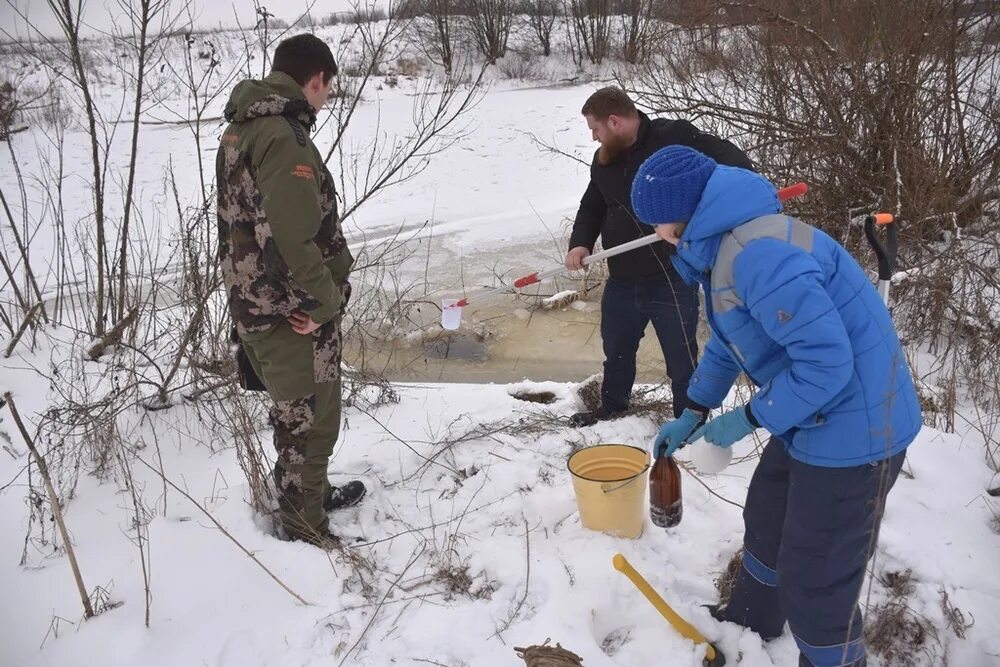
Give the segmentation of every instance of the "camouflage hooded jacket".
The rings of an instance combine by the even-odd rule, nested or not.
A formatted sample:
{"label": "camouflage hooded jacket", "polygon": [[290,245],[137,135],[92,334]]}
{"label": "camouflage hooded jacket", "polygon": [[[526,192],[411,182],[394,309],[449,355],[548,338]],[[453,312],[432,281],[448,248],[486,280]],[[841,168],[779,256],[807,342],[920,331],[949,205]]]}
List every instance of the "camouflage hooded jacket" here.
{"label": "camouflage hooded jacket", "polygon": [[[299,85],[285,73],[273,73],[262,80],[246,80],[236,85],[224,111],[228,122],[217,155],[219,258],[227,291],[230,312],[240,336],[269,330],[297,310],[306,311],[316,322],[324,325],[314,333],[318,381],[333,380],[339,370],[339,321],[350,294],[349,273],[353,260],[339,224],[333,180],[308,134],[316,118]],[[335,362],[336,368],[321,372],[319,365]]]}

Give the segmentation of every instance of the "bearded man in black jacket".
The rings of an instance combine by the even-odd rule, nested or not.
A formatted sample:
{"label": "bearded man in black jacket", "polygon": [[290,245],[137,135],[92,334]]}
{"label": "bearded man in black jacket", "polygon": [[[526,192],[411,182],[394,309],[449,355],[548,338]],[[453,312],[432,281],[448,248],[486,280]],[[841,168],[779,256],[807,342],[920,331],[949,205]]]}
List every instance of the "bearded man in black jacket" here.
{"label": "bearded man in black jacket", "polygon": [[[688,286],[677,274],[669,258],[676,248],[667,243],[656,243],[608,259],[609,278],[605,286],[601,306],[601,332],[605,357],[600,409],[574,414],[569,423],[579,427],[614,418],[627,410],[636,372],[636,354],[647,325],[651,323],[661,346],[672,388],[674,417],[678,417],[687,405],[687,389],[698,355],[696,335],[699,306],[696,287]],[[731,142],[700,131],[686,120],[651,119],[638,110],[623,89],[608,86],[592,94],[581,110],[595,141],[600,143],[591,165],[591,178],[576,215],[565,263],[568,270],[582,269],[599,236],[606,250],[654,232],[639,222],[631,207],[632,181],[641,164],[657,150],[675,144],[689,146],[709,156],[719,163],[753,170],[749,158]]]}

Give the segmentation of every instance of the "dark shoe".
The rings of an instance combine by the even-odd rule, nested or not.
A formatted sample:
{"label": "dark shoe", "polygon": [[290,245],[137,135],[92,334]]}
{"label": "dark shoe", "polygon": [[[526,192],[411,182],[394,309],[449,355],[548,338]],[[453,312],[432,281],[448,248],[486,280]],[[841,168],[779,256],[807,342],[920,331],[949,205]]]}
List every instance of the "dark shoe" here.
{"label": "dark shoe", "polygon": [[302,541],[327,551],[335,550],[341,546],[341,541],[339,537],[330,531],[326,531],[323,533],[314,533],[308,536],[300,535],[295,535],[290,538],[291,541]]}
{"label": "dark shoe", "polygon": [[329,493],[324,501],[324,509],[328,512],[353,506],[360,502],[366,494],[366,487],[361,481],[353,480],[342,486],[331,486]]}
{"label": "dark shoe", "polygon": [[706,608],[714,619],[720,622],[730,622],[728,618],[725,615],[725,607],[716,604],[701,605]]}
{"label": "dark shoe", "polygon": [[625,412],[608,412],[603,408],[599,408],[598,410],[579,412],[572,415],[569,419],[569,427],[579,428],[593,425],[600,421],[615,419],[623,415]]}
{"label": "dark shoe", "polygon": [[[729,617],[727,613],[727,609],[726,605],[712,604],[701,605],[707,609],[712,617],[719,622],[725,622],[734,623],[746,627],[760,636],[763,641],[768,642],[778,638],[783,635],[779,634],[771,636],[764,635],[750,628],[744,623],[738,620]],[[853,664],[852,667],[858,667]]]}

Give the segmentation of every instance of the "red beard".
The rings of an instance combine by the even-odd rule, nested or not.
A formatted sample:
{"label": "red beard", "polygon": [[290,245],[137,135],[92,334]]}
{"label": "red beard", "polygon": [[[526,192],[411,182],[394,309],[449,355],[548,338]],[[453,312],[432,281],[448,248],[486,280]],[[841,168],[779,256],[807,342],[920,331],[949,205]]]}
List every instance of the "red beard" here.
{"label": "red beard", "polygon": [[631,145],[627,138],[612,134],[612,138],[601,144],[598,154],[598,162],[602,165],[607,165],[611,163],[623,153]]}

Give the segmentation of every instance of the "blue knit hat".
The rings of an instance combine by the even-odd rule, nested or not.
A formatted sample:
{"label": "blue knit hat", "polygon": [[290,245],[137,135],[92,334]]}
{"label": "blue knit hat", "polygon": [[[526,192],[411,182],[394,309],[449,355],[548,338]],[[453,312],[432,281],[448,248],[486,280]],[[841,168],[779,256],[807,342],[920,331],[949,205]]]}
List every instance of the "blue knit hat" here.
{"label": "blue knit hat", "polygon": [[689,147],[677,145],[671,145],[656,152],[642,164],[633,182],[631,196],[632,208],[643,223],[651,225],[675,222],[688,222],[696,209],[705,186],[717,165],[713,159]]}

